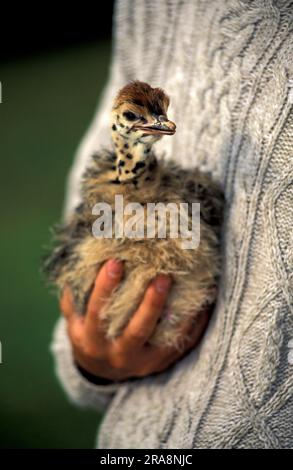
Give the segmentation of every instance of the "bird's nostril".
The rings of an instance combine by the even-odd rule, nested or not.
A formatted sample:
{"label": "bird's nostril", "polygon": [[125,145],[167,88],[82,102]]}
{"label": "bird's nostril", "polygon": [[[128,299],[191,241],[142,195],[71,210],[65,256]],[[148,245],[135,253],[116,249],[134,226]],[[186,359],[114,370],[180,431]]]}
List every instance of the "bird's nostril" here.
{"label": "bird's nostril", "polygon": [[167,121],[167,117],[163,115],[160,115],[158,118],[159,122],[166,122]]}

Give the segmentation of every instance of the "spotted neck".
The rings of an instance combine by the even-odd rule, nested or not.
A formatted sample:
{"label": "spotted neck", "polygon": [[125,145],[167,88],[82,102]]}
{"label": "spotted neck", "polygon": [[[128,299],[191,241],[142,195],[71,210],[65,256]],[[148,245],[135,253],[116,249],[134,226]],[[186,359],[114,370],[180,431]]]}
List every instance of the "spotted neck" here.
{"label": "spotted neck", "polygon": [[112,139],[115,147],[116,159],[114,171],[115,171],[115,181],[118,183],[126,183],[131,182],[136,183],[140,179],[150,180],[151,176],[155,169],[157,164],[156,159],[152,151],[152,145],[141,142],[133,142],[130,138],[128,140],[121,136],[113,126],[112,131]]}

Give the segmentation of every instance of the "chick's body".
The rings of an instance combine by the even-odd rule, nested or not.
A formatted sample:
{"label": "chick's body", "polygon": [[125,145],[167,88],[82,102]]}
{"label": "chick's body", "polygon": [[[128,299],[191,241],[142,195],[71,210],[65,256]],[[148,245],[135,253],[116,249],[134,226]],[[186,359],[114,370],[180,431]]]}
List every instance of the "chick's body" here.
{"label": "chick's body", "polygon": [[[45,263],[50,280],[61,290],[67,285],[71,286],[77,311],[83,314],[98,271],[102,263],[111,258],[121,259],[124,263],[124,279],[108,301],[101,314],[105,324],[105,331],[110,339],[119,336],[138,306],[149,283],[159,273],[171,274],[173,286],[163,315],[151,339],[154,344],[180,346],[181,339],[179,333],[180,324],[189,316],[196,317],[202,309],[215,301],[220,265],[219,238],[223,201],[219,187],[211,178],[195,169],[186,171],[171,162],[158,161],[152,151],[151,146],[161,135],[175,132],[175,125],[167,120],[166,113],[169,101],[161,89],[154,89],[140,82],[133,82],[120,91],[114,105],[112,120],[112,135],[115,146],[115,152],[104,151],[95,155],[83,177],[82,186],[82,201],[66,224],[56,231],[56,247]],[[170,237],[170,217],[167,210],[166,238],[158,238],[158,215],[150,220],[148,209],[149,203],[175,204],[179,208],[181,203],[200,203],[200,241],[196,249],[187,249],[182,245],[183,240],[179,231],[178,238]],[[117,218],[117,195],[123,198],[124,209],[129,203],[141,204],[140,218],[144,225],[144,231],[132,238],[119,231],[121,224],[125,228],[134,214],[122,212]],[[106,203],[112,209],[109,216],[112,238],[97,238],[93,236],[93,228],[98,216],[93,209],[98,203]],[[191,210],[187,213],[188,229],[192,228]],[[154,238],[146,237],[152,227]]]}

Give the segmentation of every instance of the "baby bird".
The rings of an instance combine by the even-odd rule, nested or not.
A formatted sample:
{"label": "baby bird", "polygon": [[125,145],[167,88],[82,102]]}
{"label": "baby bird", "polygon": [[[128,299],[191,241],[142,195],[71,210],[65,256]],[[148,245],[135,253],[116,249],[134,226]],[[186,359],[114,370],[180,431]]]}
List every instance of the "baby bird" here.
{"label": "baby bird", "polygon": [[[119,91],[114,102],[111,114],[111,126],[113,151],[104,150],[94,155],[83,176],[81,185],[82,201],[66,223],[55,230],[55,247],[45,262],[44,268],[50,282],[62,291],[66,285],[71,288],[76,308],[81,314],[85,313],[86,305],[98,271],[102,264],[111,257],[124,261],[124,279],[108,301],[106,306],[100,314],[104,324],[107,337],[113,339],[119,336],[137,308],[150,281],[160,272],[172,276],[173,285],[166,307],[151,339],[152,344],[173,346],[180,349],[182,338],[179,333],[182,322],[191,316],[195,320],[201,310],[215,302],[220,266],[220,256],[219,243],[223,204],[223,197],[219,186],[207,175],[196,169],[185,170],[173,162],[157,159],[153,150],[153,144],[165,135],[174,135],[177,126],[167,118],[169,98],[161,88],[152,88],[149,84],[134,80]],[[196,248],[187,249],[182,245],[183,238],[180,232],[177,238],[171,235],[172,214],[166,211],[165,227],[170,229],[159,236],[159,229],[162,225],[162,214],[154,211],[155,217],[149,218],[148,205],[158,203],[178,205],[200,203],[200,242]],[[127,236],[125,227],[133,221],[133,211],[124,211],[117,223],[117,196],[123,197],[124,207],[131,202],[141,209],[135,222],[142,221],[143,230],[134,237]],[[98,202],[111,209],[102,223],[97,221],[97,215],[101,213]],[[186,210],[182,216],[189,229],[193,228],[191,210]],[[100,229],[107,227],[107,237],[93,235],[97,224]],[[146,235],[151,228],[153,237]]]}

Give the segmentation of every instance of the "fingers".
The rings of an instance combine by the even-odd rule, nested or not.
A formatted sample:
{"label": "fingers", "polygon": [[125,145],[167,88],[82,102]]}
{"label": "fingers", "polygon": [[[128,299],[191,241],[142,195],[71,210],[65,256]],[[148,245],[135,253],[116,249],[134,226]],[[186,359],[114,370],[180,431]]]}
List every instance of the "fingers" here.
{"label": "fingers", "polygon": [[72,319],[68,322],[67,327],[68,335],[70,339],[73,346],[76,347],[76,346],[80,348],[80,344],[81,345],[84,332],[84,319],[85,318],[80,315],[76,315],[72,317]]}
{"label": "fingers", "polygon": [[184,351],[185,352],[193,348],[198,344],[202,337],[205,331],[209,321],[210,316],[210,312],[209,309],[206,309],[200,313],[192,323],[188,334],[188,338],[185,346]]}
{"label": "fingers", "polygon": [[129,322],[122,335],[121,340],[125,348],[136,348],[146,343],[152,334],[155,328],[164,306],[171,287],[171,278],[164,275],[159,275],[151,284],[146,291],[142,302],[134,315]]}
{"label": "fingers", "polygon": [[187,351],[196,346],[200,340],[205,330],[209,320],[209,312],[206,308],[195,316],[188,318],[184,324],[179,332],[179,337],[177,350],[180,357]]}
{"label": "fingers", "polygon": [[66,286],[62,294],[60,301],[60,309],[62,313],[67,320],[70,320],[71,317],[76,314],[74,307],[73,298],[70,288]]}
{"label": "fingers", "polygon": [[70,289],[67,285],[63,292],[62,296],[60,300],[60,308],[62,313],[67,321],[67,329],[69,337],[73,345],[78,344],[82,335],[83,329],[84,318],[78,314],[75,310],[72,293]]}
{"label": "fingers", "polygon": [[194,318],[194,317],[188,319],[181,328],[179,335],[179,340],[176,348],[170,346],[145,348],[145,353],[147,358],[147,362],[152,365],[156,362],[157,366],[155,372],[160,372],[165,370],[192,349],[198,344],[207,326],[211,312],[206,308]]}
{"label": "fingers", "polygon": [[113,259],[111,259],[104,264],[97,276],[95,283],[88,305],[85,320],[85,327],[90,335],[91,333],[97,336],[98,326],[98,314],[109,298],[114,289],[118,286],[123,274],[123,265],[121,261]]}

